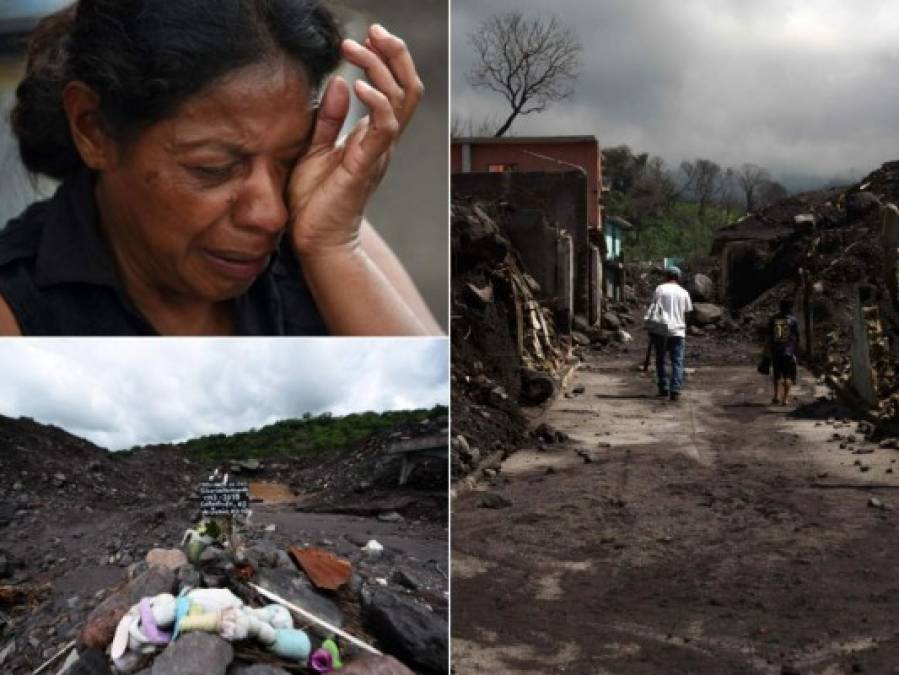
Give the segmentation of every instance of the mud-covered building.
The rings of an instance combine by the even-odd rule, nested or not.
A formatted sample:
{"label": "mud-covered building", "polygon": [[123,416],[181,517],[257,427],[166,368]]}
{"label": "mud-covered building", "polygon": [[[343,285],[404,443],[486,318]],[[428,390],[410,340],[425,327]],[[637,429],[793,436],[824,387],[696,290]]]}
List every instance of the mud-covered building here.
{"label": "mud-covered building", "polygon": [[518,209],[510,218],[508,234],[529,270],[533,270],[545,295],[556,299],[563,309],[559,314],[580,315],[592,323],[599,322],[607,256],[603,233],[601,152],[596,136],[514,137],[470,137],[453,139],[451,149],[452,188],[454,196],[469,197],[474,199],[508,201]]}

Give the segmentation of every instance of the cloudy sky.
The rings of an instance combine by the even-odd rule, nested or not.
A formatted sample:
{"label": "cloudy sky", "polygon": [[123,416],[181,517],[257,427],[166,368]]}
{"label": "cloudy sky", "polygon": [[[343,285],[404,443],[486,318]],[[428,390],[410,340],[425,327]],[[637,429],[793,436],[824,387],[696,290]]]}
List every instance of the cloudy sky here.
{"label": "cloudy sky", "polygon": [[257,339],[250,340],[202,339],[131,340],[130,339],[34,340],[7,339],[0,342],[0,415],[27,416],[45,423],[52,423],[110,450],[123,449],[139,444],[182,440],[200,435],[241,431],[308,412],[341,415],[353,412],[419,408],[448,403],[448,352],[446,339],[331,339],[327,340]]}
{"label": "cloudy sky", "polygon": [[518,134],[595,134],[604,146],[628,143],[634,149],[658,155],[675,167],[684,159],[707,157],[727,166],[750,162],[768,167],[774,175],[803,174],[824,177],[868,173],[885,161],[899,159],[899,98],[895,81],[899,70],[899,1],[873,0],[860,4],[846,0],[640,0],[558,0],[550,4],[542,0],[452,0],[452,89],[454,117],[479,121],[503,113],[501,97],[490,92],[473,92],[464,79],[473,55],[465,39],[487,15],[515,8],[529,15],[550,10],[577,32],[583,45],[581,74],[576,97],[542,114],[519,118],[511,130]]}

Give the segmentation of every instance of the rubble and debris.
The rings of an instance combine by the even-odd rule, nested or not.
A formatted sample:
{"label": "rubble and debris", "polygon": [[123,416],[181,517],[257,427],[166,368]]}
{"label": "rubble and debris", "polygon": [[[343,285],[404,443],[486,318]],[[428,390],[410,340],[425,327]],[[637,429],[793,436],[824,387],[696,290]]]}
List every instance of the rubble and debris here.
{"label": "rubble and debris", "polygon": [[523,435],[523,418],[519,409],[520,405],[538,405],[557,393],[557,383],[565,371],[574,361],[571,342],[579,340],[586,347],[592,340],[588,335],[560,335],[557,329],[557,312],[551,299],[541,298],[539,285],[525,270],[519,256],[502,230],[505,215],[500,207],[454,200],[452,208],[453,273],[452,277],[453,413],[452,478],[458,479],[485,467],[481,463],[497,451],[511,453]]}
{"label": "rubble and debris", "polygon": [[[768,318],[782,299],[793,300],[803,333],[813,331],[810,359],[806,363],[836,388],[854,396],[860,406],[872,409],[880,424],[875,434],[884,435],[899,424],[899,307],[896,270],[899,265],[899,210],[899,162],[888,162],[854,186],[795,195],[771,205],[722,230],[716,240],[714,252],[719,255],[723,279],[723,294],[742,323],[760,335]],[[803,352],[809,356],[803,336]]]}
{"label": "rubble and debris", "polygon": [[[390,442],[448,428],[446,413],[386,429],[351,447],[308,457],[266,457],[257,470],[261,480],[275,480],[290,487],[309,508],[323,507],[329,515],[299,513],[293,502],[251,502],[252,516],[240,526],[233,551],[226,533],[198,520],[200,499],[196,488],[217,468],[230,469],[230,465],[187,458],[176,449],[158,447],[114,454],[55,428],[0,416],[1,471],[15,480],[0,482],[0,574],[12,605],[0,603],[0,673],[27,675],[50,661],[49,673],[109,672],[113,661],[106,652],[123,617],[127,617],[129,650],[133,636],[136,655],[172,629],[155,600],[163,593],[175,599],[186,589],[227,588],[247,607],[260,608],[265,604],[250,588],[251,582],[274,592],[370,644],[379,645],[381,627],[364,612],[364,598],[380,579],[394,578],[401,567],[415,580],[416,589],[397,583],[386,586],[384,593],[419,602],[432,626],[445,625],[448,613],[446,542],[446,463],[418,466],[404,487],[395,485],[400,463],[383,452]],[[256,639],[228,642],[220,634],[229,625],[253,635],[252,617],[242,613],[233,624],[216,614],[196,620],[215,624],[216,635],[188,630],[167,646],[157,645],[140,665],[149,672],[308,673],[307,663],[328,637],[301,620],[294,625],[309,636],[309,649],[304,651],[301,639],[282,639],[281,654],[307,654],[300,664],[277,655]],[[316,548],[351,566],[351,576],[335,591],[317,589],[287,553],[291,545],[307,550]],[[216,662],[196,672],[181,642],[199,640]],[[377,557],[369,557],[361,548],[372,535],[391,542]],[[146,597],[157,631],[146,631],[140,604]],[[347,665],[358,660],[359,651],[338,637]],[[346,506],[366,512],[363,517],[340,515],[341,499]],[[377,515],[399,511],[403,518],[382,520]],[[57,472],[67,477],[61,488],[53,482]]]}

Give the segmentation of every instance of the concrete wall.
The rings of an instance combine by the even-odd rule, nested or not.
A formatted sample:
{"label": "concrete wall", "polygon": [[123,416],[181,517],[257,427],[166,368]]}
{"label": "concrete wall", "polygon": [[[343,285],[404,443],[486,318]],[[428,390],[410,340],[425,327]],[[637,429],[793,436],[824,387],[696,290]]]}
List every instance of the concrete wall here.
{"label": "concrete wall", "polygon": [[573,141],[559,140],[555,142],[532,140],[525,137],[504,139],[471,139],[467,141],[453,141],[451,148],[451,173],[487,173],[490,165],[502,164],[514,166],[513,172],[569,172],[578,167],[586,171],[588,190],[585,194],[588,225],[593,228],[601,230],[601,197],[602,177],[600,147],[596,139]]}
{"label": "concrete wall", "polygon": [[[591,301],[595,293],[591,286],[589,233],[587,225],[586,202],[584,195],[587,188],[587,176],[580,172],[572,171],[565,173],[480,173],[458,174],[452,176],[452,191],[454,196],[463,196],[486,201],[504,200],[520,209],[539,209],[545,213],[548,221],[571,236],[574,254],[573,289],[575,313],[591,317]],[[554,248],[543,248],[537,252],[542,256],[553,255]],[[536,242],[527,246],[543,246]],[[519,247],[523,257],[527,254]]]}
{"label": "concrete wall", "polygon": [[856,293],[852,331],[851,358],[851,386],[861,399],[873,407],[877,405],[878,400],[872,373],[872,367],[867,327],[864,315],[864,305],[859,288]]}
{"label": "concrete wall", "polygon": [[887,204],[882,209],[881,244],[884,254],[884,280],[892,301],[894,308],[899,308],[899,210],[894,204]]}

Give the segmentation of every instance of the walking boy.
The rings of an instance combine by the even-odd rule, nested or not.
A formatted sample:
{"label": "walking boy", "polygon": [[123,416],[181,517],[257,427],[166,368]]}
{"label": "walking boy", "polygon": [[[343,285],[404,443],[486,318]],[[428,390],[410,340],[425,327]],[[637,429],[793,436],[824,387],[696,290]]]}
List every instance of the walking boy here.
{"label": "walking boy", "polygon": [[[797,355],[799,340],[799,327],[798,320],[792,315],[792,303],[788,300],[782,300],[779,305],[779,312],[770,318],[768,326],[768,346],[772,360],[773,382],[774,391],[772,400],[773,404],[787,405],[790,388],[797,380]],[[783,382],[783,397],[779,400],[780,386]]]}

